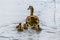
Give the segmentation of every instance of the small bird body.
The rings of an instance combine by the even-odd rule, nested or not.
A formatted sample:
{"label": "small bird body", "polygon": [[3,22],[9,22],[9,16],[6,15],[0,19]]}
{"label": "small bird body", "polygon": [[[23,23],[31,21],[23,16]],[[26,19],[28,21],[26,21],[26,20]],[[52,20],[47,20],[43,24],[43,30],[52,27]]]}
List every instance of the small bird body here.
{"label": "small bird body", "polygon": [[20,22],[19,25],[15,28],[17,28],[17,31],[23,31],[23,28]]}
{"label": "small bird body", "polygon": [[25,30],[28,30],[28,28],[27,24],[24,24],[23,26]]}

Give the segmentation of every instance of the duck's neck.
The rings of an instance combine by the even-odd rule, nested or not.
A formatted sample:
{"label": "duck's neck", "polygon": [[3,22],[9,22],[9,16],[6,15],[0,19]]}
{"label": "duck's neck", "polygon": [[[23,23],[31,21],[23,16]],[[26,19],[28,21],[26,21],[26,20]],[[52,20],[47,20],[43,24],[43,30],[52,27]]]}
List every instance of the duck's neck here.
{"label": "duck's neck", "polygon": [[31,14],[29,15],[33,15],[34,11],[33,7],[30,11],[31,11]]}

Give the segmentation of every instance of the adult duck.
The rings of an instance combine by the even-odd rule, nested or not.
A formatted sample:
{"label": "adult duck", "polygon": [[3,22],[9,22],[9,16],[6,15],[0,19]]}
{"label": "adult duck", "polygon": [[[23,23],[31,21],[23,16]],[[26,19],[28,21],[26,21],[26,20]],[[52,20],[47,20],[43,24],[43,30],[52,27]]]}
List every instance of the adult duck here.
{"label": "adult duck", "polygon": [[[40,29],[38,25],[39,25],[39,20],[38,16],[34,15],[34,10],[33,6],[29,6],[28,10],[30,10],[30,16],[27,16],[26,21],[26,23],[30,25],[30,27],[31,25],[33,30],[33,28],[37,29],[38,26],[38,29]],[[37,27],[33,27],[33,25],[37,26]]]}

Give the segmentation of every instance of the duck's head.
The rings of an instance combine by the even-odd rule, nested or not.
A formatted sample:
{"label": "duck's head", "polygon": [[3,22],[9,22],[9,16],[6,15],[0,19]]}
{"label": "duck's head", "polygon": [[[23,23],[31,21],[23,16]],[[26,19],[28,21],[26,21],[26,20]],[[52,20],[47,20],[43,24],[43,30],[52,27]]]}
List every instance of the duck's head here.
{"label": "duck's head", "polygon": [[29,15],[33,15],[34,10],[33,6],[29,6],[28,9],[29,11],[30,9],[31,14]]}
{"label": "duck's head", "polygon": [[32,10],[33,8],[33,6],[29,6],[28,9],[28,10]]}

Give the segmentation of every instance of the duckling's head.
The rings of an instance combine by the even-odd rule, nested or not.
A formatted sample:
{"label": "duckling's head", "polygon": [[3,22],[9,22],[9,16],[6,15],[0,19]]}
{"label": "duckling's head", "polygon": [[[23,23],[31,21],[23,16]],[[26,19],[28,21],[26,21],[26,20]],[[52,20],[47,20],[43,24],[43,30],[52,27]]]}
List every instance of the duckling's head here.
{"label": "duckling's head", "polygon": [[18,24],[21,25],[21,23]]}

